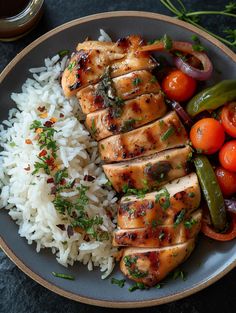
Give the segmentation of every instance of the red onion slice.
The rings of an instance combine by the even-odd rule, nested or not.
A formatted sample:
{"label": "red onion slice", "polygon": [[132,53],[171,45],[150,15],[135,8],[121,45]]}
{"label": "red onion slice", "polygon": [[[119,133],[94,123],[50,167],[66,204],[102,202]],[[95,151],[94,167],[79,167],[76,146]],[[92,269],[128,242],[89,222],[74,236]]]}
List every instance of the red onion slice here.
{"label": "red onion slice", "polygon": [[185,125],[189,127],[190,128],[193,124],[193,122],[191,118],[188,114],[179,103],[173,100],[166,99],[166,103],[172,107],[172,109],[174,109]]}

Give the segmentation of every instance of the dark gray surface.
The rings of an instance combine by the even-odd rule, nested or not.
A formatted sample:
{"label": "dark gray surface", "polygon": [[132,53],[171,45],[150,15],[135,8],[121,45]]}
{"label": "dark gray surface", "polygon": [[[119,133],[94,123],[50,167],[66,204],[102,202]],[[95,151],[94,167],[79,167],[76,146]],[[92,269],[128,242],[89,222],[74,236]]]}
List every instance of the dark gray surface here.
{"label": "dark gray surface", "polygon": [[[11,264],[5,257],[0,255],[0,312],[75,312],[79,311],[88,312],[98,311],[105,312],[110,309],[97,309],[70,301],[53,294],[32,281],[14,267]],[[0,52],[4,47],[3,57],[0,62],[3,66],[23,47],[30,42],[40,34],[62,23],[77,17],[101,11],[123,9],[150,10],[162,13],[168,12],[160,9],[159,1],[118,1],[114,2],[102,1],[98,2],[92,1],[82,1],[74,3],[71,1],[47,1],[46,10],[44,18],[37,29],[29,36],[16,43],[4,44],[0,44]],[[235,270],[218,283],[204,291],[179,302],[159,307],[159,312],[206,312],[232,312],[236,311],[235,300],[234,302],[235,287],[233,291],[233,282],[236,276]],[[148,310],[153,312],[158,309],[142,309],[143,312]],[[192,7],[197,7],[196,1],[192,1]],[[223,1],[217,1],[222,4]],[[219,295],[223,295],[222,299]],[[73,5],[70,8],[69,4]]]}

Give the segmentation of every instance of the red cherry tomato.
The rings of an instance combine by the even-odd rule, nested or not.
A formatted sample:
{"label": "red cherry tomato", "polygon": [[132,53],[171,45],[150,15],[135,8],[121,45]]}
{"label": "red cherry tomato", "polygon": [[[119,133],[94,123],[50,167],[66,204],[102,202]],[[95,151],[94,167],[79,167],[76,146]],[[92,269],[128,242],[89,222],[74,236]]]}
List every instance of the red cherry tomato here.
{"label": "red cherry tomato", "polygon": [[194,148],[206,154],[212,154],[219,150],[220,148],[223,144],[225,139],[225,135],[224,130],[220,123],[216,120],[212,118],[203,118],[193,125],[190,132],[190,139]]}
{"label": "red cherry tomato", "polygon": [[231,172],[227,170],[222,167],[218,167],[215,171],[216,176],[222,192],[224,196],[230,196],[236,193],[236,173]]}
{"label": "red cherry tomato", "polygon": [[222,124],[226,132],[231,136],[235,138],[236,138],[236,102],[232,102],[222,108],[221,117]]}
{"label": "red cherry tomato", "polygon": [[233,172],[236,172],[236,140],[232,140],[224,144],[219,153],[219,160],[222,166],[226,169]]}
{"label": "red cherry tomato", "polygon": [[195,92],[196,88],[196,80],[179,70],[175,70],[166,76],[162,82],[162,88],[165,93],[169,99],[182,102],[187,100],[191,98]]}

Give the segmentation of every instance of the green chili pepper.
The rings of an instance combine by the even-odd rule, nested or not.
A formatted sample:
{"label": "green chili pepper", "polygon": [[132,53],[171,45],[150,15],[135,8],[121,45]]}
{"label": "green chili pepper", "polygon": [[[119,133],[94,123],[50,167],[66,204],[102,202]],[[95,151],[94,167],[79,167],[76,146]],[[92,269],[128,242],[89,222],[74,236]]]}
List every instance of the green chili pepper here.
{"label": "green chili pepper", "polygon": [[209,210],[213,226],[214,226],[217,231],[221,231],[225,230],[227,224],[226,217],[226,213],[223,196],[218,183],[213,169],[207,157],[202,155],[198,155],[194,160],[194,162],[196,169],[197,173],[204,196],[208,205]]}
{"label": "green chili pepper", "polygon": [[236,80],[224,80],[217,84],[212,87],[206,89],[195,95],[188,103],[186,108],[187,112],[190,116],[194,116],[203,111],[208,110],[214,110],[218,108],[227,102],[231,101],[235,99],[236,99]]}

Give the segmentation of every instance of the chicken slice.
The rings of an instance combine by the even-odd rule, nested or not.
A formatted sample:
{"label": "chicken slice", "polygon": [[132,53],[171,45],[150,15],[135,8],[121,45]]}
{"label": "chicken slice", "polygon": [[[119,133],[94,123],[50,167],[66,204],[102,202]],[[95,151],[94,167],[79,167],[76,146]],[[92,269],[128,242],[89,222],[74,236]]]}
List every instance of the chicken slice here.
{"label": "chicken slice", "polygon": [[164,117],[152,123],[147,125],[123,134],[118,134],[102,140],[99,143],[99,150],[101,159],[107,163],[116,162],[127,160],[141,156],[149,155],[170,148],[182,146],[187,144],[188,138],[186,131],[179,118],[176,113],[172,111]]}
{"label": "chicken slice", "polygon": [[109,66],[111,71],[111,77],[116,77],[136,70],[147,69],[151,70],[157,65],[156,61],[151,57],[149,53],[143,52],[137,52],[138,48],[143,44],[141,37],[133,35],[128,37],[114,43],[103,43],[94,41],[92,42],[86,42],[77,46],[77,51],[71,58],[69,64],[63,73],[61,83],[65,96],[69,97],[75,95],[78,90],[90,84],[98,82],[101,78],[104,72],[104,69]]}
{"label": "chicken slice", "polygon": [[[160,93],[160,86],[154,76],[149,71],[145,70],[140,70],[114,78],[111,82],[112,86],[116,93],[116,97],[118,97],[118,99],[127,100],[131,99],[143,94],[154,93]],[[101,89],[101,83],[94,85],[90,85],[84,88],[77,92],[77,96],[79,100],[82,111],[86,114],[108,107],[110,103],[107,103],[104,98],[104,97],[99,94],[99,90]]]}
{"label": "chicken slice", "polygon": [[182,148],[166,150],[149,156],[124,162],[112,164],[107,164],[103,165],[103,169],[108,179],[111,183],[114,189],[118,192],[121,192],[126,185],[130,188],[141,189],[148,187],[150,190],[161,186],[169,181],[186,175],[188,171],[188,161],[191,154],[191,148],[188,146]]}
{"label": "chicken slice", "polygon": [[162,93],[156,94],[151,93],[142,95],[134,99],[126,101],[123,106],[121,116],[119,117],[114,117],[113,113],[111,108],[101,110],[91,113],[86,116],[86,125],[89,130],[93,135],[96,140],[100,140],[105,138],[114,134],[126,132],[139,127],[148,123],[154,120],[163,116],[166,112],[166,105]]}
{"label": "chicken slice", "polygon": [[142,198],[135,196],[126,196],[122,197],[118,208],[117,225],[122,229],[142,228],[150,226],[155,227],[158,225],[172,225],[181,219],[188,218],[193,211],[199,207],[201,196],[200,188],[197,176],[195,173],[191,173],[191,174],[171,182],[162,187],[162,189],[156,192],[148,193]]}
{"label": "chicken slice", "polygon": [[189,257],[193,250],[195,246],[195,239],[191,239],[186,242],[176,245],[168,247],[160,248],[133,248],[135,247],[125,249],[120,264],[120,268],[124,275],[137,282],[143,283],[147,286],[153,286],[163,279],[168,274],[182,263]]}
{"label": "chicken slice", "polygon": [[116,230],[113,234],[113,246],[127,246],[134,247],[159,248],[173,245],[183,243],[192,238],[196,237],[200,230],[201,226],[202,210],[197,210],[187,219],[177,225],[150,226],[144,228],[128,229],[120,229]]}

